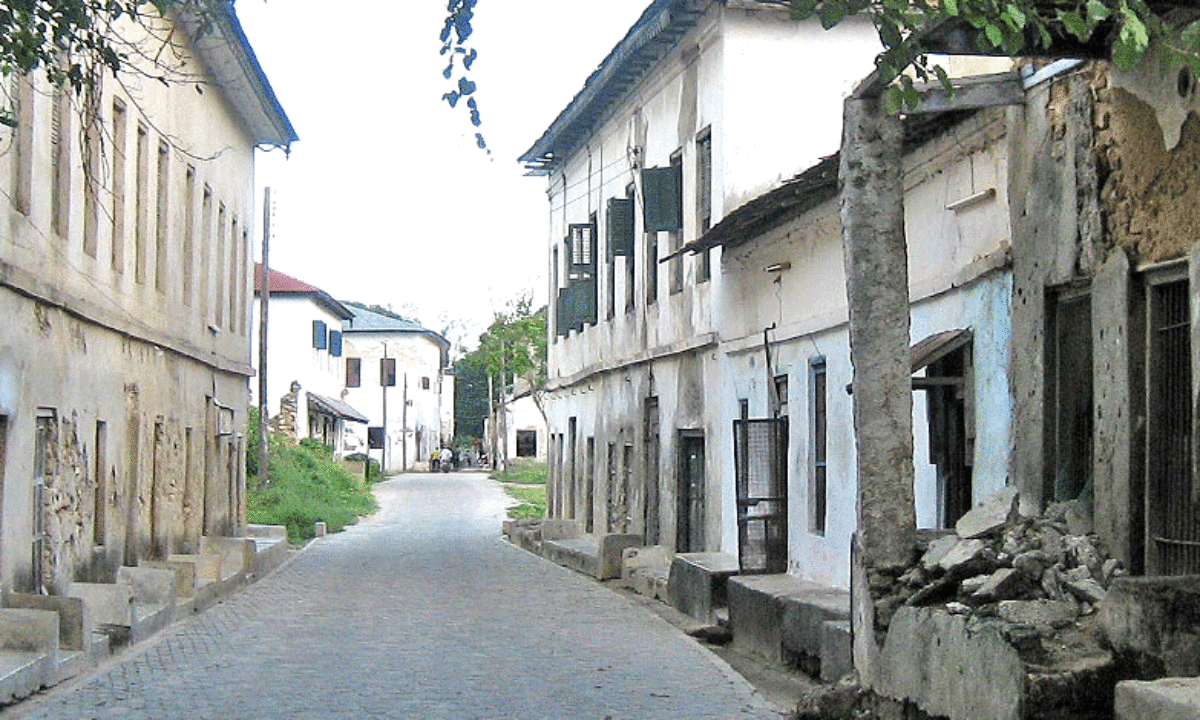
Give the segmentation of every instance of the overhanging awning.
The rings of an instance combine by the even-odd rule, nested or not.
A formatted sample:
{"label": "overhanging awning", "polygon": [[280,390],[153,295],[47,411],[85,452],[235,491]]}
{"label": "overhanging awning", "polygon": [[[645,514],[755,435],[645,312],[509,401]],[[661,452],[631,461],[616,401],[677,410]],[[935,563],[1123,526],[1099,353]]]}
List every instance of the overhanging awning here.
{"label": "overhanging awning", "polygon": [[309,409],[345,420],[367,424],[369,422],[368,418],[341,400],[330,398],[311,392],[307,393]]}
{"label": "overhanging awning", "polygon": [[[970,329],[960,328],[943,331],[926,337],[911,346],[910,351],[912,373],[916,373],[970,343],[974,336]],[[964,381],[963,377],[945,378],[926,378],[918,377],[912,379],[913,390],[921,390],[940,385],[961,385]],[[845,385],[847,394],[853,394],[853,383]]]}

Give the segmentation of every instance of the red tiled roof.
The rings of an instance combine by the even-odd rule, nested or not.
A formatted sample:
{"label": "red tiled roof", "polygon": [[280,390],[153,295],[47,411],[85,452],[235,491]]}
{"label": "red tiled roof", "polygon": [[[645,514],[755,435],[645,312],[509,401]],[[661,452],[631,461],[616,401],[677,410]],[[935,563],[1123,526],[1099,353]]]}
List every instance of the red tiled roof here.
{"label": "red tiled roof", "polygon": [[[321,292],[318,288],[275,270],[270,270],[270,284],[269,288],[271,293],[302,293]],[[261,263],[256,262],[254,269],[254,289],[259,292],[262,288],[262,270]]]}

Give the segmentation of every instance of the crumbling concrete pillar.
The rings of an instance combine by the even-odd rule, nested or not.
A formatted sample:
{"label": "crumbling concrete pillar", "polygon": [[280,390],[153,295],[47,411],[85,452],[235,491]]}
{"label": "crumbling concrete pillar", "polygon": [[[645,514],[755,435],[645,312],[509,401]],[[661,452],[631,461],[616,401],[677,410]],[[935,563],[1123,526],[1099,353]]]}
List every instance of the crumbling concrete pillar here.
{"label": "crumbling concrete pillar", "polygon": [[913,454],[909,300],[902,175],[902,126],[899,118],[886,113],[879,98],[853,98],[846,100],[840,166],[840,206],[848,296],[858,479],[858,533],[862,562],[868,569],[897,568],[908,563],[913,552],[916,526],[913,489]]}

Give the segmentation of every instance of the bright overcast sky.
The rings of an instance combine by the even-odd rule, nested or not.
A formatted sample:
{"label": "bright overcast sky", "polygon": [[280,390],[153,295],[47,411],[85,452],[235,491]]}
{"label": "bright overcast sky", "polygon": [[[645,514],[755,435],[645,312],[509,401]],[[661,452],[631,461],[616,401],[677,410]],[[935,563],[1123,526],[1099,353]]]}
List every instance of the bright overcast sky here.
{"label": "bright overcast sky", "polygon": [[285,162],[280,151],[259,155],[258,186],[270,185],[277,198],[270,261],[273,268],[321,288],[337,298],[415,310],[424,325],[440,331],[447,316],[469,323],[471,346],[496,309],[523,290],[531,289],[538,304],[546,302],[547,208],[545,178],[525,177],[516,158],[532,145],[651,1],[645,0],[479,0],[472,43],[480,54],[473,73],[490,157],[475,147],[474,131],[462,106],[453,111],[439,98],[451,85],[442,79],[439,35],[446,7],[445,0],[369,0],[344,5],[321,0],[239,0],[236,10],[267,74],[300,139]]}

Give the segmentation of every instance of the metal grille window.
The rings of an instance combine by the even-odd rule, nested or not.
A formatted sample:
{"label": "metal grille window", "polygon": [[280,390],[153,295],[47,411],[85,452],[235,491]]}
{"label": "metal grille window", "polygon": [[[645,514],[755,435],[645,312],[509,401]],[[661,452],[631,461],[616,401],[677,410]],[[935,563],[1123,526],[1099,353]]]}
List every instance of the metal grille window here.
{"label": "metal grille window", "polygon": [[1200,491],[1193,476],[1192,464],[1190,316],[1187,279],[1173,279],[1166,282],[1152,282],[1147,294],[1149,316],[1148,320],[1147,401],[1148,531],[1150,542],[1147,571],[1153,574],[1180,575],[1200,572]]}
{"label": "metal grille window", "polygon": [[734,455],[738,465],[736,469],[737,517],[739,540],[739,563],[743,573],[781,573],[787,571],[787,482],[786,461],[788,441],[788,417],[734,420]]}

